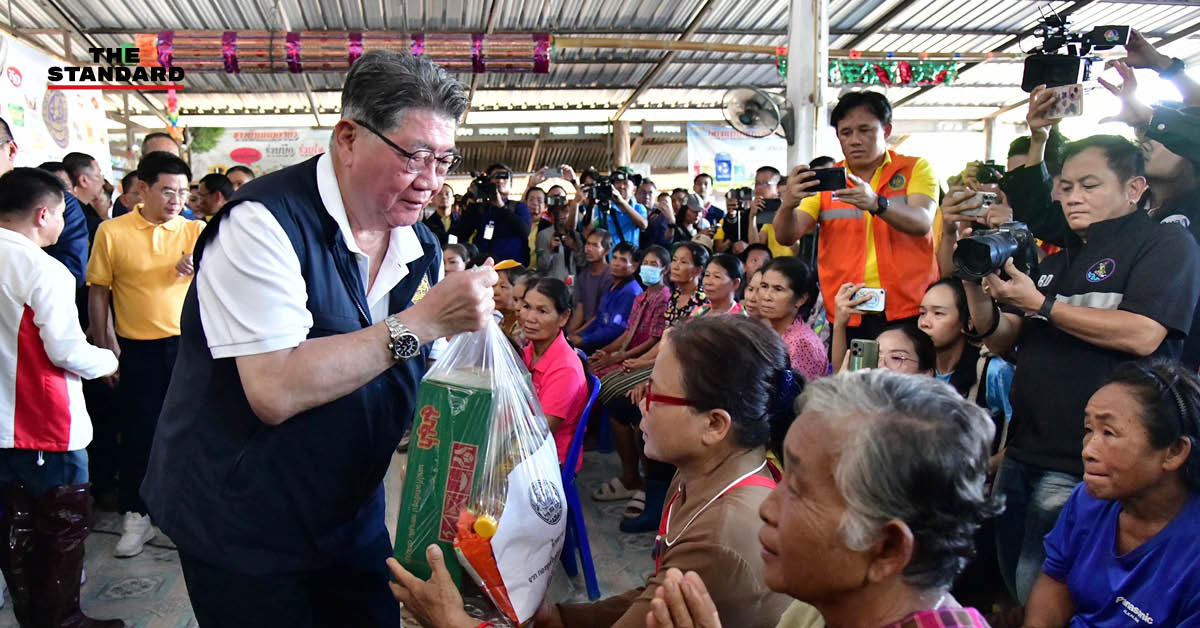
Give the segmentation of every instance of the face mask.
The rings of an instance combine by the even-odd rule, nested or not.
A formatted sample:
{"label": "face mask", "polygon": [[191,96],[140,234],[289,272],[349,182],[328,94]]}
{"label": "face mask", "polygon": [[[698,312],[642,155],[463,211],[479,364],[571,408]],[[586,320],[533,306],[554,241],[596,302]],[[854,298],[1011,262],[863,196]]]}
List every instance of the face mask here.
{"label": "face mask", "polygon": [[662,268],[644,265],[640,267],[639,275],[644,284],[649,285],[653,285],[659,283],[662,277]]}

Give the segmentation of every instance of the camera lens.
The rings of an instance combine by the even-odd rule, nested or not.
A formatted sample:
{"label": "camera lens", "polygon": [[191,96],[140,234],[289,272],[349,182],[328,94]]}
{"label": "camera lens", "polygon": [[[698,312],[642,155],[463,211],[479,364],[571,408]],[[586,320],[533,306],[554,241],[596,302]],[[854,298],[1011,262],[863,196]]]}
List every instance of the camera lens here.
{"label": "camera lens", "polygon": [[974,235],[959,242],[953,256],[955,266],[961,274],[977,280],[1002,269],[1006,260],[1014,255],[1018,247],[1018,241],[1008,232],[993,232]]}

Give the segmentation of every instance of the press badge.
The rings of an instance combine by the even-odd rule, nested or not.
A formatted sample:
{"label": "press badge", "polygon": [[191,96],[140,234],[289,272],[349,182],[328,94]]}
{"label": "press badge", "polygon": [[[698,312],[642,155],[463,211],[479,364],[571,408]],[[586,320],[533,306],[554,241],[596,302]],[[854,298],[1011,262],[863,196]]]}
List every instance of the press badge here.
{"label": "press badge", "polygon": [[491,240],[493,236],[495,224],[493,220],[493,222],[489,222],[485,228],[483,236],[483,240]]}
{"label": "press badge", "polygon": [[458,239],[456,235],[452,234],[447,234],[448,244],[454,244],[458,243]]}

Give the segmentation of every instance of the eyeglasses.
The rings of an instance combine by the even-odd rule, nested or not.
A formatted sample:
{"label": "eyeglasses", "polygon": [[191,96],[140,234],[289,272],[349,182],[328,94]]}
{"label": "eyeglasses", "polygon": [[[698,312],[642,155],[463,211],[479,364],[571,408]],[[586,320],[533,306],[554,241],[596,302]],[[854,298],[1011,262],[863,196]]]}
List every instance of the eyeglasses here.
{"label": "eyeglasses", "polygon": [[685,407],[694,405],[692,401],[684,398],[665,395],[657,395],[652,392],[652,382],[648,381],[644,401],[644,411],[649,411],[651,402],[661,403],[668,405]]}
{"label": "eyeglasses", "polygon": [[422,149],[414,152],[408,151],[396,144],[370,125],[360,120],[352,120],[357,124],[368,130],[403,157],[405,165],[404,170],[410,174],[420,174],[433,166],[439,176],[444,176],[454,171],[463,159],[460,155],[452,154],[439,157],[435,156],[432,151]]}
{"label": "eyeglasses", "polygon": [[882,356],[882,365],[889,369],[895,370],[903,367],[906,361],[915,361],[917,360],[904,353],[893,353]]}
{"label": "eyeglasses", "polygon": [[168,201],[172,201],[178,199],[186,199],[190,193],[190,190],[180,190],[168,188],[164,188],[160,190],[161,197]]}

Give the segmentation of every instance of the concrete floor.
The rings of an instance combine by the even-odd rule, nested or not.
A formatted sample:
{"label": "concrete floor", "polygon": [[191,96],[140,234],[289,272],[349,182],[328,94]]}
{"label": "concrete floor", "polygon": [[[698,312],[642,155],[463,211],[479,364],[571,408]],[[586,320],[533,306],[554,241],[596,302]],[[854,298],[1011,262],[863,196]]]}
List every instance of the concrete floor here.
{"label": "concrete floor", "polygon": [[[188,628],[198,626],[191,609],[174,545],[162,535],[151,542],[140,556],[126,559],[113,558],[112,551],[119,537],[120,519],[116,513],[98,512],[95,526],[87,541],[86,582],[82,589],[81,605],[88,615],[98,618],[122,618],[130,628]],[[619,464],[615,455],[587,452],[579,483],[585,493],[582,500],[601,592],[605,596],[625,591],[642,584],[654,569],[650,554],[654,533],[634,535],[623,534],[616,530],[624,502],[595,503],[588,496],[594,488],[618,473]],[[396,454],[386,480],[389,530],[394,534],[406,455]],[[561,573],[551,592],[556,601],[586,599],[582,575],[570,581]],[[0,628],[17,627],[6,594],[6,604],[0,611]],[[408,626],[417,625],[409,619]]]}

